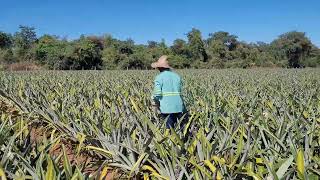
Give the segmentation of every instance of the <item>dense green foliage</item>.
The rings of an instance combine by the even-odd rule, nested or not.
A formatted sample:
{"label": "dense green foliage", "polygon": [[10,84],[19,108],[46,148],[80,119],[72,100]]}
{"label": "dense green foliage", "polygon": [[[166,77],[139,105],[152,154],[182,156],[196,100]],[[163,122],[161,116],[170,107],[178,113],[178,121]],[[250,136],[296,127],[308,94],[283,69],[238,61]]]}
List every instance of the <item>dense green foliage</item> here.
{"label": "dense green foliage", "polygon": [[[191,115],[188,123],[181,131],[178,126],[167,138],[163,132],[165,126],[164,121],[157,118],[150,106],[150,99],[155,71],[113,71],[59,72],[55,71],[43,72],[0,72],[0,99],[17,109],[18,113],[7,109],[3,110],[0,119],[0,177],[2,171],[11,179],[22,179],[26,178],[41,179],[82,179],[89,176],[94,179],[112,172],[124,179],[214,179],[251,179],[317,179],[320,175],[320,69],[307,69],[219,70],[186,70],[178,71],[184,79],[183,95]],[[84,155],[91,157],[88,161],[80,161]],[[130,53],[123,45],[123,51]]]}
{"label": "dense green foliage", "polygon": [[13,35],[6,33],[0,31],[0,69],[5,67],[10,68],[10,64],[19,63],[32,63],[50,69],[72,70],[89,69],[150,69],[150,63],[164,54],[169,55],[171,63],[174,68],[223,68],[236,67],[245,68],[261,66],[264,67],[315,67],[320,66],[320,50],[306,37],[305,33],[293,31],[283,34],[269,44],[261,42],[255,43],[247,43],[239,40],[237,36],[221,31],[209,34],[207,39],[203,38],[200,30],[194,29],[187,33],[186,40],[180,39],[176,39],[171,46],[167,46],[164,40],[160,42],[150,41],[145,45],[137,45],[131,39],[125,40],[119,40],[114,38],[110,35],[98,36],[82,36],[78,39],[70,41],[51,35],[45,35],[37,37],[34,28],[24,26],[20,26],[20,30]]}

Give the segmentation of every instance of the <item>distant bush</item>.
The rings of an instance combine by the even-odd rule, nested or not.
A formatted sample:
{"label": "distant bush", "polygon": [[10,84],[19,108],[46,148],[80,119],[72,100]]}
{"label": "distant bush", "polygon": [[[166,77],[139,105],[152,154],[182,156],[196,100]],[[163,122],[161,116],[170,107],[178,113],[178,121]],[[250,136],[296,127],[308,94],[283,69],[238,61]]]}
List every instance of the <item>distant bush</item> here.
{"label": "distant bush", "polygon": [[0,63],[6,64],[14,62],[14,60],[13,53],[11,49],[0,49]]}
{"label": "distant bush", "polygon": [[313,58],[309,58],[302,62],[302,63],[304,66],[305,67],[320,67],[320,57],[311,57]]}

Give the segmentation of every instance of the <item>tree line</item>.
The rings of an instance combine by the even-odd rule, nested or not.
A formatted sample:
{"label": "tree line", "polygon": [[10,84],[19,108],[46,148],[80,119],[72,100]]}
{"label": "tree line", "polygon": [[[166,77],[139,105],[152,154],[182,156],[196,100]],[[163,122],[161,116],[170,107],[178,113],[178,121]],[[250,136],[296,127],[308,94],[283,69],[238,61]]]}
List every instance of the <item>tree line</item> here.
{"label": "tree line", "polygon": [[69,40],[53,35],[44,35],[38,38],[34,27],[23,26],[19,26],[19,31],[12,34],[0,31],[0,69],[8,69],[14,65],[21,64],[31,64],[45,69],[58,70],[121,69],[151,69],[150,64],[163,54],[169,55],[169,60],[172,67],[180,69],[185,68],[239,68],[262,67],[286,67],[290,68],[313,67],[320,67],[320,49],[311,42],[304,32],[291,31],[281,35],[270,43],[259,42],[255,43],[249,43],[239,40],[238,36],[222,31],[210,33],[208,38],[203,38],[201,31],[194,28],[186,34],[186,40],[182,39],[176,39],[171,46],[167,45],[163,39],[162,42],[150,41],[146,44],[136,44],[132,39],[120,40],[115,38],[110,35],[96,36],[86,36],[82,35],[79,39],[73,40]]}

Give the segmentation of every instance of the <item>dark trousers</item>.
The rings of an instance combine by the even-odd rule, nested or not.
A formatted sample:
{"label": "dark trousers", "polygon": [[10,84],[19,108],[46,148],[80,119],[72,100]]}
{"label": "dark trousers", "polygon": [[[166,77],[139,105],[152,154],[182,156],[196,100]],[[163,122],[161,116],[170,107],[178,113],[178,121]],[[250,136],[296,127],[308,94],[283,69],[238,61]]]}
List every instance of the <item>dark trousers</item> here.
{"label": "dark trousers", "polygon": [[[181,120],[180,127],[183,128],[185,123],[187,123],[188,119],[188,114],[186,113],[179,112],[181,113],[172,113],[168,114],[162,113],[161,115],[163,119],[167,120],[166,123],[166,127],[167,129],[174,128],[175,124],[179,121],[177,120]],[[182,118],[183,116],[183,120]]]}

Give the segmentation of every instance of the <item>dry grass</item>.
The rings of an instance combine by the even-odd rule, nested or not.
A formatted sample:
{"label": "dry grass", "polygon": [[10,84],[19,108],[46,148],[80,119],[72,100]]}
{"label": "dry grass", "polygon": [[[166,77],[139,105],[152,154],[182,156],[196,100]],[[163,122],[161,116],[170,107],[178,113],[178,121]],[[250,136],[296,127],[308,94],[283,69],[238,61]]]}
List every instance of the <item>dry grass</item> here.
{"label": "dry grass", "polygon": [[12,71],[31,71],[39,70],[43,69],[39,66],[33,63],[27,62],[18,62],[20,63],[15,63],[7,65],[5,69]]}

